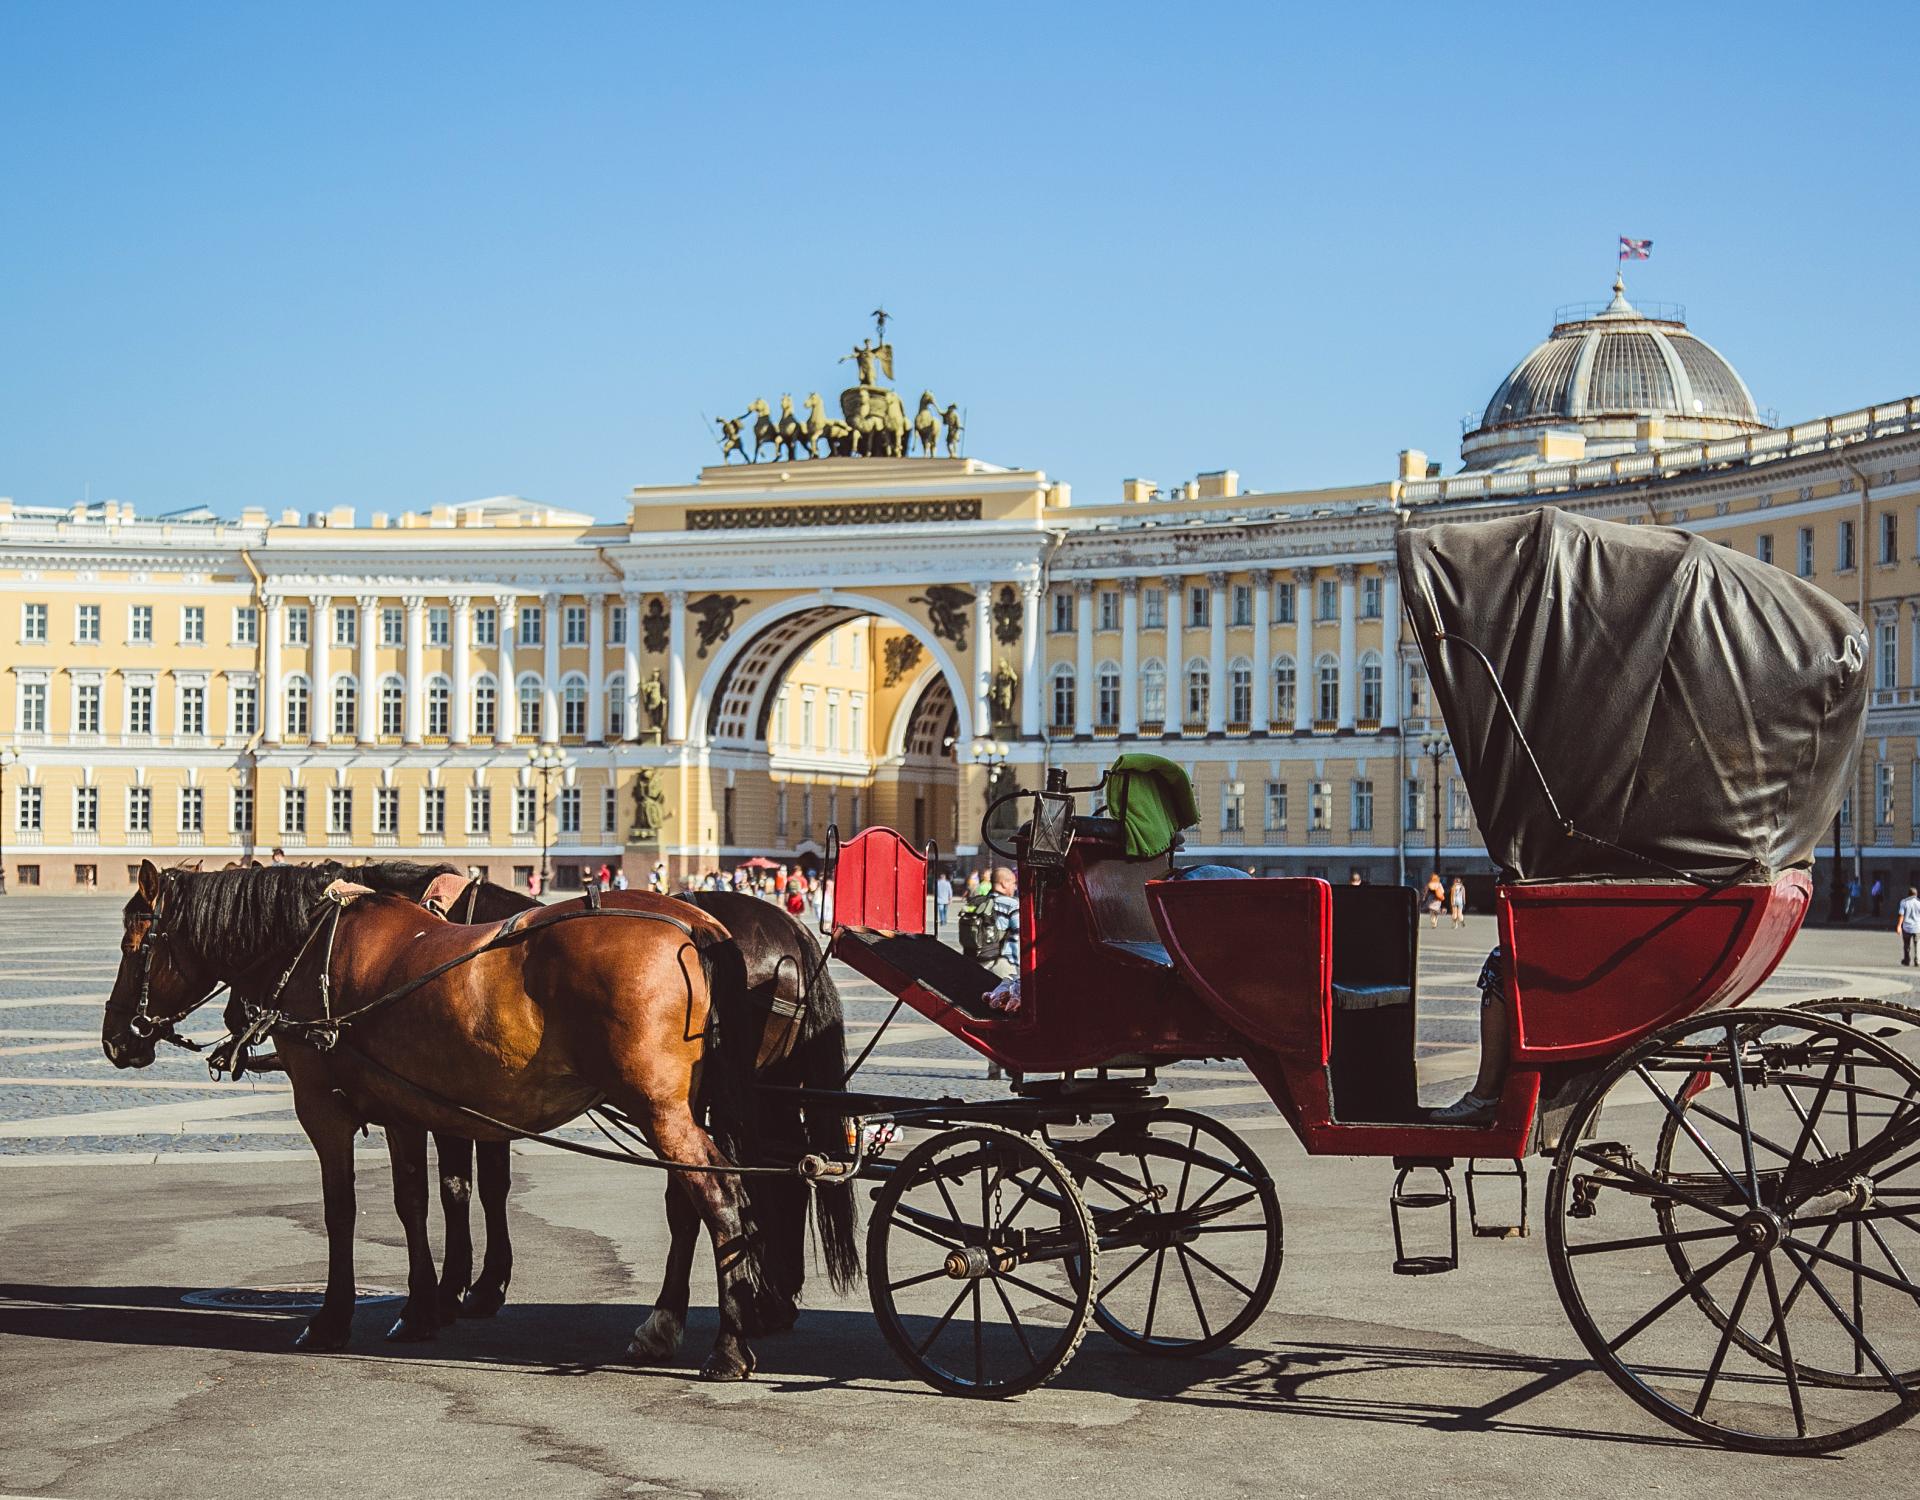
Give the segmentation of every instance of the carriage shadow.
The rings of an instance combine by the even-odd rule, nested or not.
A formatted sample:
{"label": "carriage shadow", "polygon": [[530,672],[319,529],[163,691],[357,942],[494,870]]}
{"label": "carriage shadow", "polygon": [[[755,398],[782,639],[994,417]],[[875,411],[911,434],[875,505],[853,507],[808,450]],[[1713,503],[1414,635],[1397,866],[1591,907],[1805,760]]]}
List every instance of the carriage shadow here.
{"label": "carriage shadow", "polygon": [[[1699,1445],[1663,1430],[1627,1431],[1596,1425],[1592,1417],[1619,1398],[1585,1360],[1535,1357],[1478,1347],[1426,1347],[1403,1343],[1286,1340],[1264,1346],[1249,1344],[1196,1359],[1156,1360],[1128,1353],[1095,1334],[1036,1401],[1055,1393],[1161,1402],[1196,1408],[1471,1433],[1527,1435],[1687,1449]],[[680,1359],[670,1366],[638,1367],[621,1358],[630,1327],[645,1313],[644,1305],[601,1302],[511,1302],[492,1319],[461,1321],[427,1344],[389,1344],[382,1336],[398,1305],[360,1307],[353,1346],[339,1355],[295,1356],[290,1346],[302,1317],[187,1306],[188,1287],[0,1284],[0,1335],[92,1343],[459,1368],[569,1377],[622,1376],[685,1385],[710,1345],[718,1323],[712,1308],[693,1309]],[[950,1400],[904,1375],[864,1309],[809,1309],[794,1332],[754,1341],[761,1361],[755,1384],[778,1395],[826,1394],[838,1388],[887,1389],[904,1399]],[[1448,1399],[1447,1391],[1478,1389],[1480,1398]],[[1594,1385],[1593,1393],[1563,1390],[1578,1380]]]}

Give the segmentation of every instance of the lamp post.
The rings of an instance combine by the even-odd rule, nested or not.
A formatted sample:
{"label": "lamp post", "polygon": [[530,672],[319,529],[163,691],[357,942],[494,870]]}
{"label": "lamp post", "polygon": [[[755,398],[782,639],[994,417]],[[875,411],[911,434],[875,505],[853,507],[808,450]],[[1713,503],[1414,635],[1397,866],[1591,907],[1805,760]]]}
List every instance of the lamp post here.
{"label": "lamp post", "polygon": [[530,766],[540,774],[542,780],[540,881],[543,895],[551,888],[550,850],[551,846],[550,825],[551,779],[555,773],[563,770],[569,761],[566,752],[556,744],[544,743],[527,750],[527,759]]}
{"label": "lamp post", "polygon": [[992,796],[1011,749],[1006,742],[988,737],[977,737],[971,742],[970,753],[973,760],[988,770],[988,795]]}
{"label": "lamp post", "polygon": [[1441,767],[1450,750],[1450,743],[1444,735],[1429,734],[1423,736],[1420,742],[1421,751],[1432,761],[1433,775],[1433,790],[1432,813],[1434,856],[1432,868],[1437,874],[1441,860]]}
{"label": "lamp post", "polygon": [[7,894],[4,847],[5,799],[5,773],[7,768],[19,762],[20,751],[17,743],[0,746],[0,895]]}

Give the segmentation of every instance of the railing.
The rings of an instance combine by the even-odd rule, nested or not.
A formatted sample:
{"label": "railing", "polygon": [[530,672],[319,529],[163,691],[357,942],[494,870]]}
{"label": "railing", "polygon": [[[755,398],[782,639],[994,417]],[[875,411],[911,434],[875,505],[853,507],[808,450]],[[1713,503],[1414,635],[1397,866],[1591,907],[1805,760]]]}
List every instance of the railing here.
{"label": "railing", "polygon": [[1338,730],[1338,719],[1322,719],[1316,718],[1313,722],[1313,734],[1335,734]]}
{"label": "railing", "polygon": [[1110,739],[1119,737],[1119,726],[1115,724],[1096,724],[1093,729],[1094,738]]}
{"label": "railing", "polygon": [[12,841],[17,845],[23,847],[36,847],[42,844],[44,840],[44,831],[40,829],[18,830],[12,834]]}
{"label": "railing", "polygon": [[1356,731],[1363,733],[1378,733],[1382,727],[1382,721],[1377,718],[1361,718],[1356,721]]}
{"label": "railing", "polygon": [[100,845],[100,836],[98,830],[77,830],[70,836],[75,846],[94,847]]}
{"label": "railing", "polygon": [[151,847],[153,843],[153,836],[150,830],[128,831],[123,840],[124,845],[128,847]]}
{"label": "railing", "polygon": [[[1238,828],[1222,829],[1218,834],[1214,842],[1221,846],[1242,846],[1245,842],[1245,830]],[[1206,841],[1203,836],[1199,841],[1205,843]]]}
{"label": "railing", "polygon": [[1183,737],[1204,737],[1207,732],[1207,726],[1205,720],[1197,721],[1184,721],[1181,728]]}
{"label": "railing", "polygon": [[395,848],[400,846],[399,836],[395,833],[374,833],[373,838],[373,846],[380,849]]}
{"label": "railing", "polygon": [[337,831],[330,831],[325,837],[329,848],[350,848],[354,842],[351,832]]}
{"label": "railing", "polygon": [[304,846],[307,842],[307,835],[304,829],[286,829],[281,832],[277,842],[283,847]]}
{"label": "railing", "polygon": [[[1555,330],[1567,323],[1588,321],[1599,316],[1614,304],[1610,301],[1585,301],[1559,305],[1554,311],[1553,323]],[[1631,305],[1636,314],[1647,321],[1686,323],[1686,304],[1670,302],[1645,302],[1635,301]]]}
{"label": "railing", "polygon": [[1920,687],[1908,686],[1909,687],[1879,688],[1873,690],[1871,698],[1871,706],[1875,708],[1892,707],[1910,707],[1920,703]]}
{"label": "railing", "polygon": [[1226,734],[1231,737],[1248,737],[1252,731],[1251,723],[1247,721],[1230,721],[1226,727]]}
{"label": "railing", "polygon": [[180,830],[177,839],[178,844],[183,847],[203,847],[206,842],[204,830]]}
{"label": "railing", "polygon": [[1138,727],[1138,733],[1143,737],[1162,736],[1165,732],[1165,725],[1163,720],[1142,720]]}

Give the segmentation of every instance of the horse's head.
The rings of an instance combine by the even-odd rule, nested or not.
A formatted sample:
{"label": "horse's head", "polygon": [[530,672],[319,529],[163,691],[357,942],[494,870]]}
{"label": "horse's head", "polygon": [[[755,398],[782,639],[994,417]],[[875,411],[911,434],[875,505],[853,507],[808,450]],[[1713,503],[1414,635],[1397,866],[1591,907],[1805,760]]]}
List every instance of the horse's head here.
{"label": "horse's head", "polygon": [[123,908],[122,958],[103,1017],[102,1044],[106,1057],[118,1068],[143,1067],[153,1063],[158,1035],[206,1001],[216,985],[203,960],[180,939],[175,918],[181,874],[159,871],[150,860],[142,862],[136,891]]}

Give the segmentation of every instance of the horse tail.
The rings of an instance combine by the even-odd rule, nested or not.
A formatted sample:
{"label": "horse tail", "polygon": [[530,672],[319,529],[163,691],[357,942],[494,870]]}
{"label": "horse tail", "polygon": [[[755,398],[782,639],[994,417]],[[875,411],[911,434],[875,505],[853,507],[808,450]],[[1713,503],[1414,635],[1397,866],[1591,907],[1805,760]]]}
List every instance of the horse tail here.
{"label": "horse tail", "polygon": [[[823,956],[808,934],[813,977],[796,1051],[801,1083],[808,1087],[836,1091],[844,1087],[847,1062],[843,1002]],[[820,1185],[810,1195],[814,1225],[831,1287],[843,1293],[858,1285],[862,1272],[858,1236],[858,1198],[853,1182]],[[825,1105],[807,1107],[804,1128],[811,1149],[835,1155],[847,1149],[845,1117]]]}

